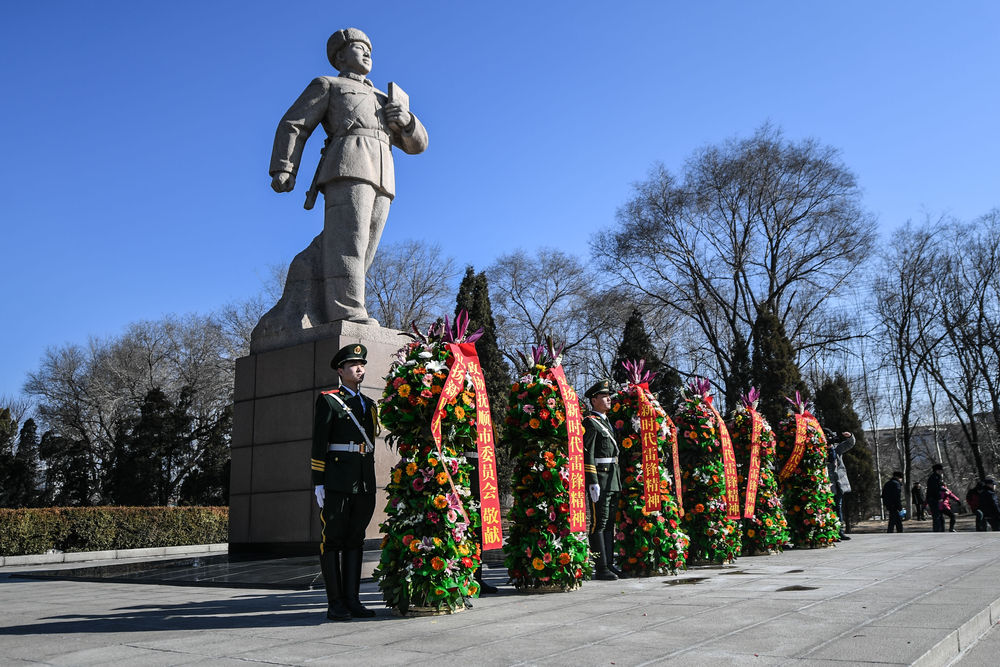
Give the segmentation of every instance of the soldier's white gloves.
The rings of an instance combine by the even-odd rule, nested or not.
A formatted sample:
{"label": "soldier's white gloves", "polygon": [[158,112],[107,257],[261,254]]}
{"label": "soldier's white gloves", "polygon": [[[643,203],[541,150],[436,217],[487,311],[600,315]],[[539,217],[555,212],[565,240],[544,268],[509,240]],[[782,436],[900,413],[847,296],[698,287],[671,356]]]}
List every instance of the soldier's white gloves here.
{"label": "soldier's white gloves", "polygon": [[600,486],[597,484],[589,485],[588,489],[591,500],[595,503],[597,502],[600,496]]}
{"label": "soldier's white gloves", "polygon": [[321,510],[323,508],[325,499],[325,487],[322,485],[316,485],[314,488],[314,492],[318,506]]}

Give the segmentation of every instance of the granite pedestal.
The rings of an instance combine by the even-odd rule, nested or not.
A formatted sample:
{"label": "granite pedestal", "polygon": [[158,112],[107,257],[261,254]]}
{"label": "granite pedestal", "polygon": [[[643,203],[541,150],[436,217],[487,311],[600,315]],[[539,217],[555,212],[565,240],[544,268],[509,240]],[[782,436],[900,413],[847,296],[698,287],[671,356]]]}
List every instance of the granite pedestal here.
{"label": "granite pedestal", "polygon": [[[361,341],[368,349],[367,373],[362,388],[367,397],[380,398],[391,359],[405,341],[396,330],[348,322],[335,322],[315,329],[311,340],[255,353],[237,360],[234,399],[229,539],[231,553],[250,552],[292,556],[318,553],[320,534],[319,514],[313,495],[310,466],[312,424],[316,399],[320,392],[338,385],[337,373],[329,367],[331,358],[342,346]],[[381,489],[387,484],[391,467],[399,460],[380,437],[376,442],[376,482]],[[379,538],[378,525],[384,518],[385,495],[379,492],[375,515],[366,533],[366,544],[376,543]]]}

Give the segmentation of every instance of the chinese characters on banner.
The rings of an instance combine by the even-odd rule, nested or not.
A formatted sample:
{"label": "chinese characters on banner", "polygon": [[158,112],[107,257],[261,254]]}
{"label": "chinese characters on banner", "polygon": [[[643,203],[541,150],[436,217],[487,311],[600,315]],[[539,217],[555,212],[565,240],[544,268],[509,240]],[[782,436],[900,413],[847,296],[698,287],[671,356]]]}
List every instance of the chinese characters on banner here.
{"label": "chinese characters on banner", "polygon": [[658,428],[655,409],[647,396],[643,387],[638,387],[637,395],[638,399],[640,423],[640,434],[642,445],[642,458],[644,509],[648,512],[661,510],[659,461],[658,444]]}
{"label": "chinese characters on banner", "polygon": [[473,383],[476,393],[477,417],[477,437],[478,465],[482,527],[482,549],[493,549],[502,547],[502,531],[494,434],[484,375],[474,345],[469,343],[450,346],[458,348],[467,360],[467,371]]}
{"label": "chinese characters on banner", "polygon": [[748,410],[751,420],[751,429],[750,444],[751,450],[748,473],[744,511],[744,517],[749,518],[755,514],[755,504],[760,474],[760,440],[763,424],[762,417],[751,406]]}
{"label": "chinese characters on banner", "polygon": [[564,371],[561,366],[555,366],[551,370],[564,404],[568,439],[569,494],[570,500],[570,532],[586,532],[586,503],[583,466],[584,458],[582,417],[576,392],[567,382]]}
{"label": "chinese characters on banner", "polygon": [[726,493],[727,519],[740,519],[739,495],[737,469],[733,445],[727,427],[715,407],[710,405],[715,418],[722,448]]}
{"label": "chinese characters on banner", "polygon": [[790,476],[799,465],[804,455],[806,443],[806,436],[809,419],[814,419],[806,412],[805,414],[795,414],[796,429],[794,447],[791,455],[779,474],[779,480],[784,480]]}

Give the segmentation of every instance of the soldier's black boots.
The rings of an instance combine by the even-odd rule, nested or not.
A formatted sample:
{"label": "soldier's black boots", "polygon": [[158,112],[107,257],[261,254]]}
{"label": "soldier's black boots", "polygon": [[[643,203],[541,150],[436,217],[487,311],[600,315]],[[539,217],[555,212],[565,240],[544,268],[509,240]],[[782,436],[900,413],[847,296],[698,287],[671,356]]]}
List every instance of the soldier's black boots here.
{"label": "soldier's black boots", "polygon": [[608,570],[619,578],[625,577],[624,576],[623,572],[614,565],[614,556],[615,552],[614,545],[614,529],[603,532],[603,539],[606,556],[606,563]]}
{"label": "soldier's black boots", "polygon": [[608,569],[604,543],[603,533],[594,533],[590,535],[590,544],[591,550],[595,557],[596,567],[594,578],[598,580],[613,581],[619,579],[616,575]]}
{"label": "soldier's black boots", "polygon": [[343,605],[342,594],[343,587],[340,564],[340,552],[329,551],[320,555],[321,571],[324,579],[328,602],[327,619],[334,621],[343,621],[351,618],[351,612]]}
{"label": "soldier's black boots", "polygon": [[498,593],[498,588],[485,582],[482,577],[482,573],[483,565],[480,563],[480,567],[476,569],[474,576],[475,580],[479,585],[480,589],[480,595],[485,594],[494,594]]}
{"label": "soldier's black boots", "polygon": [[360,548],[347,550],[342,553],[343,595],[344,603],[352,617],[359,618],[370,618],[376,615],[374,611],[364,607],[360,601],[360,586],[363,552]]}

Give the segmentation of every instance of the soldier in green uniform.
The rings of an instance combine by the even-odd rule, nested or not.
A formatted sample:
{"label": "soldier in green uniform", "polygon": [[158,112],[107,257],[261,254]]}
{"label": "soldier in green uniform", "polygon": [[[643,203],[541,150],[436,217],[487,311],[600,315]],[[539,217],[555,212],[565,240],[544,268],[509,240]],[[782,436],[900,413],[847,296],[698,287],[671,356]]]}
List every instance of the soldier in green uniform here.
{"label": "soldier in green uniform", "polygon": [[621,573],[614,566],[613,560],[614,548],[614,512],[617,505],[617,495],[622,490],[618,463],[619,447],[607,414],[611,406],[611,380],[601,380],[587,390],[584,395],[591,402],[591,408],[584,417],[584,470],[590,498],[593,504],[593,523],[590,535],[591,550],[596,553],[596,578],[600,580],[616,580]]}
{"label": "soldier in green uniform", "polygon": [[323,527],[320,549],[320,560],[328,598],[327,619],[334,620],[371,617],[376,614],[361,604],[359,594],[365,532],[374,512],[376,487],[373,443],[376,435],[378,420],[376,401],[362,395],[360,389],[365,373],[367,349],[359,343],[341,348],[331,360],[331,367],[337,370],[341,387],[320,393],[316,405],[311,460],[312,477]]}

